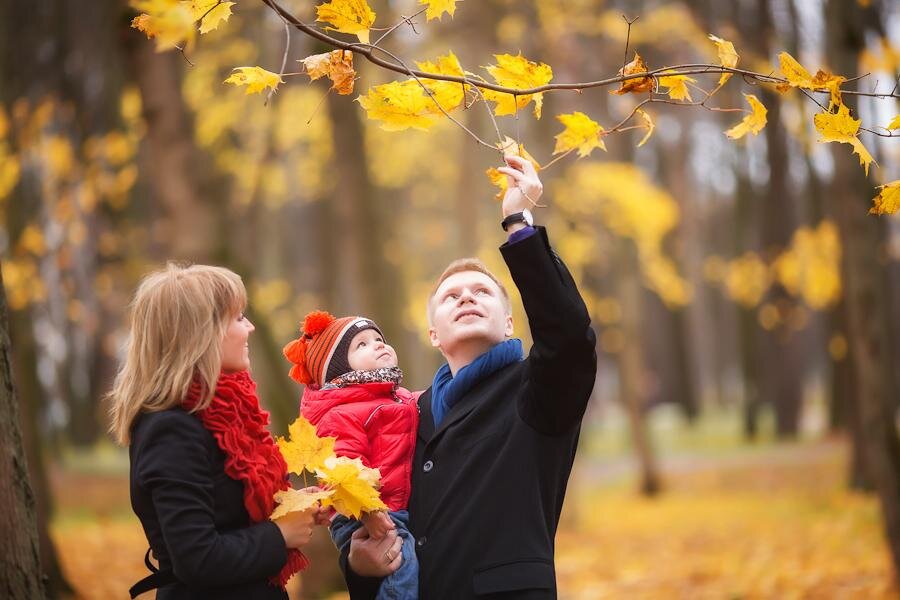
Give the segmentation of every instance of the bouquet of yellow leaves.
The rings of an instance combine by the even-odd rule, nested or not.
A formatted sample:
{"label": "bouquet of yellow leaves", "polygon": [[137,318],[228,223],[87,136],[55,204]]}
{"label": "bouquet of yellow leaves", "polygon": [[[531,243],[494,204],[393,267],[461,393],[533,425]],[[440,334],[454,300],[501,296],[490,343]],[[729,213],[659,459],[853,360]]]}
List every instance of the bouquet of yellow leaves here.
{"label": "bouquet of yellow leaves", "polygon": [[315,476],[319,491],[307,488],[299,490],[293,489],[277,492],[273,498],[280,504],[269,517],[275,519],[291,512],[308,510],[320,503],[324,506],[332,506],[338,513],[351,518],[359,518],[363,513],[388,509],[379,497],[380,474],[378,470],[366,467],[359,458],[337,457],[334,452],[335,437],[317,437],[315,427],[301,415],[289,427],[289,439],[278,437],[276,442],[287,464],[288,471],[303,477],[306,482],[307,473]]}

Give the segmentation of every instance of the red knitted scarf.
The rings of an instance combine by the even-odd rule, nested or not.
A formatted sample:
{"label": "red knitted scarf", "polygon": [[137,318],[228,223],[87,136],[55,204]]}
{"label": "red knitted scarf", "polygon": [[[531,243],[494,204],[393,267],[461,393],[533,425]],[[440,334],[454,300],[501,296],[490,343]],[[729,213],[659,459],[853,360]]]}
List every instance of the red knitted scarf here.
{"label": "red knitted scarf", "polygon": [[[224,465],[225,473],[230,477],[244,484],[244,504],[252,523],[264,522],[275,508],[274,494],[278,491],[288,489],[286,464],[268,429],[269,414],[260,408],[255,383],[247,370],[233,373],[220,373],[214,397],[209,407],[196,413],[207,430],[211,432],[226,456]],[[298,550],[292,548],[288,553],[288,560],[278,575],[271,578],[270,583],[283,587],[292,575],[308,566],[310,561]],[[202,393],[202,386],[196,380],[191,386],[183,406],[189,410],[196,406]]]}

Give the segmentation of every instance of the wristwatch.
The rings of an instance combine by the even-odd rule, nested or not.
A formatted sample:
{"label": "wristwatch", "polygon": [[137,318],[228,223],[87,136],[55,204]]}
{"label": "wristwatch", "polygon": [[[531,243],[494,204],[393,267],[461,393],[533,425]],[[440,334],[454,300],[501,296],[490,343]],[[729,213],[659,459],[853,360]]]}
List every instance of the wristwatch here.
{"label": "wristwatch", "polygon": [[528,226],[533,226],[534,222],[533,216],[530,210],[526,208],[519,212],[511,214],[502,220],[501,225],[504,231],[507,231],[510,226],[516,223],[524,223]]}

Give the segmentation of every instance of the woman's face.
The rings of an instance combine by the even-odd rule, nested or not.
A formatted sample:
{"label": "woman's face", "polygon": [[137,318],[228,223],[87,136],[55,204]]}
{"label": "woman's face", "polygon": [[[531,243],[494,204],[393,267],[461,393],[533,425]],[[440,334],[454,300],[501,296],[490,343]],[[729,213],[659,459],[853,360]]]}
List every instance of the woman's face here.
{"label": "woman's face", "polygon": [[242,313],[231,319],[221,344],[222,370],[228,372],[247,370],[250,366],[248,340],[249,336],[255,329],[252,323]]}

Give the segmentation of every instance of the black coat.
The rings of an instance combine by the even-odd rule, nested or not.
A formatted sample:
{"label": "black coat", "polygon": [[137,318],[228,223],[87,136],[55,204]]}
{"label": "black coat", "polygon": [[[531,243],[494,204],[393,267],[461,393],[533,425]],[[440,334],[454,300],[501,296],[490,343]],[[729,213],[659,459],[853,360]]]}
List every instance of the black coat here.
{"label": "black coat", "polygon": [[[596,378],[595,335],[590,327],[589,316],[571,275],[551,248],[543,227],[527,239],[500,248],[522,298],[535,344],[526,360],[505,367],[478,383],[452,407],[435,432],[429,389],[420,399],[421,416],[413,468],[410,508],[411,529],[416,539],[420,568],[420,597],[425,600],[504,597],[511,598],[556,598],[554,558],[555,534],[578,441],[581,421]],[[347,578],[352,598],[373,598],[379,580],[357,577],[350,571]],[[346,570],[346,554],[341,561]]]}
{"label": "black coat", "polygon": [[285,541],[278,527],[270,521],[252,525],[243,502],[243,483],[230,478],[224,471],[224,455],[214,438],[197,417],[178,408],[140,415],[133,428],[130,450],[130,482],[132,507],[141,522],[153,553],[162,571],[173,571],[179,582],[159,589],[157,595],[159,600],[206,599],[287,599],[283,589],[268,584],[267,579],[280,571],[287,559]]}

